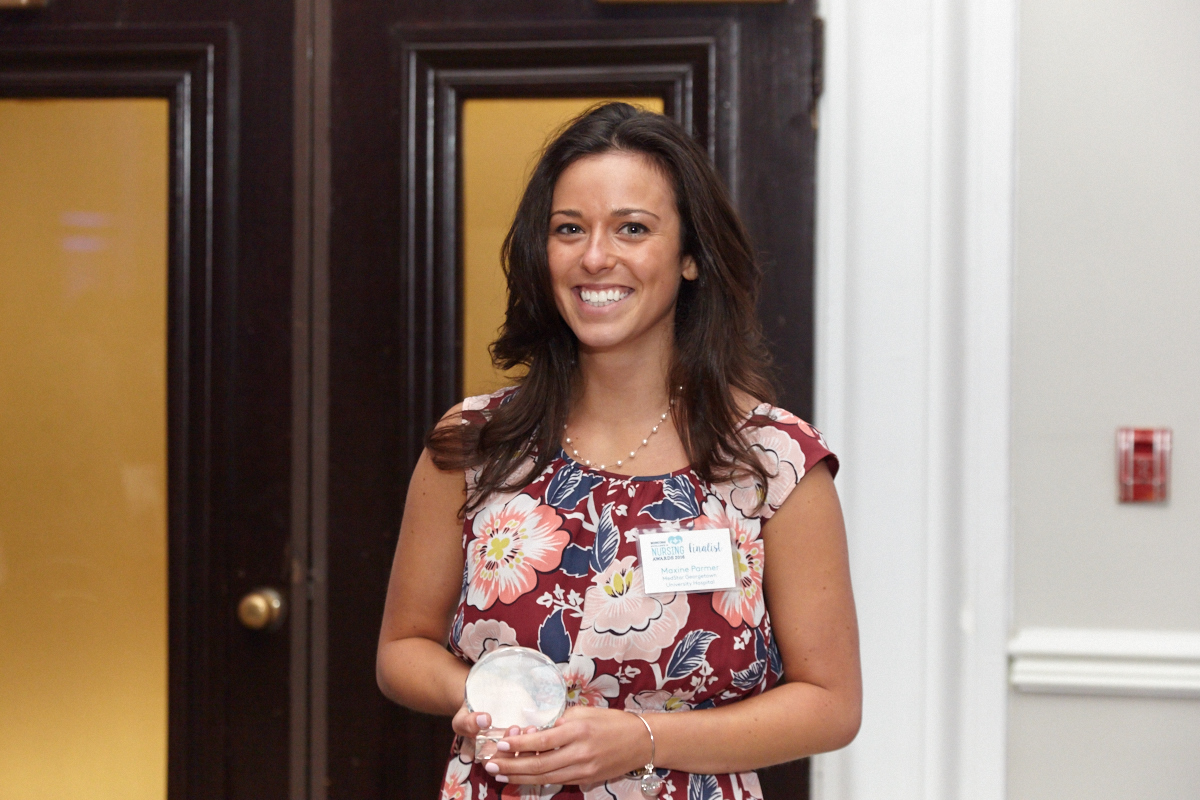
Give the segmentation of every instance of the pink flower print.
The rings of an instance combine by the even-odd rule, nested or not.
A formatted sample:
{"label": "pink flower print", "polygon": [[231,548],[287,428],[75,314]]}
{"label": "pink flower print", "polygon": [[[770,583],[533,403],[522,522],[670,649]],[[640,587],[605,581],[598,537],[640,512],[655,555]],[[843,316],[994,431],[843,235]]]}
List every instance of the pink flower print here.
{"label": "pink flower print", "polygon": [[561,790],[562,785],[535,785],[531,784],[519,785],[510,784],[503,787],[500,797],[504,800],[548,800]]}
{"label": "pink flower print", "polygon": [[504,387],[492,393],[467,397],[462,402],[462,411],[480,411],[485,410],[491,401],[509,392],[513,391],[513,387]]}
{"label": "pink flower print", "polygon": [[765,416],[775,422],[786,425],[795,425],[807,436],[816,440],[824,447],[827,446],[820,432],[809,423],[785,410],[765,403],[755,408],[753,415],[758,416]]}
{"label": "pink flower print", "polygon": [[766,488],[759,487],[751,475],[739,475],[721,487],[729,502],[745,516],[757,516],[761,514],[761,500],[773,510],[779,507],[804,474],[805,457],[798,442],[787,434],[773,427],[755,427],[745,429],[743,433],[752,453],[758,457],[770,479]]}
{"label": "pink flower print", "polygon": [[671,645],[688,618],[689,607],[686,593],[653,598],[645,594],[640,568],[635,567],[636,556],[631,555],[618,561],[614,560],[605,571],[593,577],[593,586],[586,591],[582,619],[575,649],[576,653],[620,663],[628,659],[657,661],[663,648]]}
{"label": "pink flower print", "polygon": [[692,707],[688,700],[670,691],[661,690],[646,690],[627,696],[624,704],[625,710],[636,712],[674,712],[691,710]]}
{"label": "pink flower print", "polygon": [[[752,800],[763,800],[763,795],[759,779],[756,773],[752,771],[731,775],[731,781],[740,782],[743,788]],[[735,795],[737,794],[735,786]]]}
{"label": "pink flower print", "polygon": [[569,533],[560,527],[561,519],[552,507],[540,504],[532,496],[519,494],[502,505],[488,505],[477,514],[472,523],[473,539],[468,545],[468,604],[482,610],[488,609],[498,600],[509,605],[537,585],[537,572],[549,572],[559,565],[562,552],[569,540]]}
{"label": "pink flower print", "polygon": [[735,564],[737,585],[732,589],[716,592],[712,596],[712,606],[731,626],[736,627],[744,623],[757,628],[766,612],[762,585],[764,562],[764,545],[760,537],[761,525],[758,519],[748,519],[735,511],[731,513],[716,495],[708,495],[703,506],[703,516],[697,520],[698,527],[701,522],[713,528],[727,528],[731,531],[736,549],[735,554]]}
{"label": "pink flower print", "polygon": [[593,660],[583,655],[573,655],[568,663],[559,667],[567,684],[567,706],[582,705],[603,708],[608,708],[608,698],[616,697],[619,693],[619,683],[615,677],[607,674],[594,677],[595,665]]}
{"label": "pink flower print", "polygon": [[463,628],[458,645],[463,654],[473,662],[478,660],[484,654],[502,646],[513,646],[518,644],[517,635],[514,629],[504,622],[496,620],[481,620],[476,622],[467,623]]}
{"label": "pink flower print", "polygon": [[471,763],[460,756],[451,759],[446,770],[439,800],[472,800],[472,789],[470,781]]}
{"label": "pink flower print", "polygon": [[622,776],[600,783],[581,786],[583,793],[584,800],[647,800],[641,790],[641,781]]}

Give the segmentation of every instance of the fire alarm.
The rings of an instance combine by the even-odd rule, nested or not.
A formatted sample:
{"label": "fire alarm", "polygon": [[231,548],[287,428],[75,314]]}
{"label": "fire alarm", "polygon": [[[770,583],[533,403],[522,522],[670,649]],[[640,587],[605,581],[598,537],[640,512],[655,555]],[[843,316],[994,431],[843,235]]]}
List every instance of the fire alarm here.
{"label": "fire alarm", "polygon": [[1168,495],[1172,433],[1170,429],[1164,428],[1147,429],[1121,428],[1117,432],[1117,451],[1118,497],[1121,502],[1159,502],[1167,500]]}

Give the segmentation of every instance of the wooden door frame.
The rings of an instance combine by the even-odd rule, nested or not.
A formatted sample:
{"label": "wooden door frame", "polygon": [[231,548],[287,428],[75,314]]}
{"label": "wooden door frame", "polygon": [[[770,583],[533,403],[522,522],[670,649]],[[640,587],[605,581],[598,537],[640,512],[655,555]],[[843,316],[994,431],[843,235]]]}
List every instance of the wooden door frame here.
{"label": "wooden door frame", "polygon": [[663,96],[664,110],[703,144],[716,164],[726,172],[732,167],[737,116],[721,103],[731,93],[731,26],[720,20],[681,31],[679,26],[646,26],[637,38],[621,38],[618,26],[554,26],[555,39],[532,37],[530,28],[476,27],[444,28],[428,39],[402,28],[393,29],[393,44],[401,67],[399,83],[404,135],[401,218],[404,241],[400,268],[406,289],[404,338],[408,355],[406,401],[409,409],[406,456],[409,463],[417,462],[424,432],[443,412],[461,399],[462,313],[458,303],[462,280],[460,233],[462,193],[458,146],[461,137],[460,102],[476,97],[545,97],[610,95],[615,91],[631,96]]}
{"label": "wooden door frame", "polygon": [[229,357],[218,331],[228,325],[230,309],[213,303],[218,265],[231,263],[233,183],[236,134],[230,122],[230,105],[235,103],[236,50],[230,28],[198,27],[188,30],[141,27],[129,29],[0,30],[0,98],[163,98],[169,102],[169,175],[167,369],[168,475],[168,797],[176,799],[220,796],[225,726],[224,625],[229,612],[220,601],[224,548],[220,520],[222,437],[212,406],[221,389],[221,361]]}

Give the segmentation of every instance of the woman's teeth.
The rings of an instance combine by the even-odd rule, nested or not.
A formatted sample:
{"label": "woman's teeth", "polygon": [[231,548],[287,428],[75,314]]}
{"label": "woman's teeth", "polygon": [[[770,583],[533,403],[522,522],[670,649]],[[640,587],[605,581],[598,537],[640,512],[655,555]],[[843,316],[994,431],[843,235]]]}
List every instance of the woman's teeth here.
{"label": "woman's teeth", "polygon": [[619,301],[629,294],[631,290],[625,289],[617,289],[595,290],[581,289],[580,294],[583,301],[591,306],[600,307]]}

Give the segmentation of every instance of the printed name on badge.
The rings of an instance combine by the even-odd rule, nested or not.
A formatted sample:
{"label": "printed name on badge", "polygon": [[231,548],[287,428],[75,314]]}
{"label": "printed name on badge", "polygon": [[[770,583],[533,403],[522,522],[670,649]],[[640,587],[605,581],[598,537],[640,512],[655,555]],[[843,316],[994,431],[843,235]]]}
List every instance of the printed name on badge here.
{"label": "printed name on badge", "polygon": [[660,594],[719,591],[733,588],[736,584],[731,535],[728,528],[716,529],[672,531],[646,531],[638,534],[637,544],[646,594]]}

